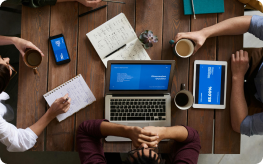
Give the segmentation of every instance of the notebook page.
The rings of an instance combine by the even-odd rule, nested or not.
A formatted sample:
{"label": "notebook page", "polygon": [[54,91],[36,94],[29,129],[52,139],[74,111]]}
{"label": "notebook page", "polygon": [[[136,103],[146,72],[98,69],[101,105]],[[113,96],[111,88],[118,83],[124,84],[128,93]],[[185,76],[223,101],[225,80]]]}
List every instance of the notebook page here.
{"label": "notebook page", "polygon": [[61,114],[57,116],[58,121],[60,122],[70,116],[77,112],[81,109],[94,102],[96,99],[90,89],[81,75],[79,75],[74,78],[70,80],[56,88],[44,95],[44,97],[49,105],[50,106],[52,105],[55,100],[63,96],[68,93],[70,98],[71,98],[71,102],[70,109],[65,113]]}
{"label": "notebook page", "polygon": [[151,60],[145,49],[143,48],[142,44],[139,39],[135,38],[137,39],[135,39],[129,43],[123,48],[110,56],[102,60],[106,68],[107,68],[107,61],[110,60]]}
{"label": "notebook page", "polygon": [[95,49],[102,60],[103,58],[112,52],[116,50],[125,44],[126,44],[138,37],[137,36],[129,22],[126,17],[123,13],[120,13],[120,14],[111,19],[95,29],[90,32],[86,34]]}

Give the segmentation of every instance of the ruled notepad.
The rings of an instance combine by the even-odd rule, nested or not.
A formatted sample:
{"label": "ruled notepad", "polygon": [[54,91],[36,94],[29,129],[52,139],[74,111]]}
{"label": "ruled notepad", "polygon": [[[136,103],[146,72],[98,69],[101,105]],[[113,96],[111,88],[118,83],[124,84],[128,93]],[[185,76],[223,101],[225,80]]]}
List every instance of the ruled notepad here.
{"label": "ruled notepad", "polygon": [[70,116],[89,105],[93,103],[96,99],[90,89],[81,75],[82,74],[80,74],[75,77],[64,83],[54,89],[43,95],[49,106],[51,106],[55,100],[62,97],[66,94],[68,93],[71,100],[70,109],[65,113],[61,114],[56,117],[59,122],[60,122]]}

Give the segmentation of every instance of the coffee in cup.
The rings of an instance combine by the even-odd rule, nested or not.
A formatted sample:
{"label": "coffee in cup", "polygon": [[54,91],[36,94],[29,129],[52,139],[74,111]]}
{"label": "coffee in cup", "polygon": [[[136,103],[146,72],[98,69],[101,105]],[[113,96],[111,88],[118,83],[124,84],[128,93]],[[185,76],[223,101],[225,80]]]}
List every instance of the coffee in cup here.
{"label": "coffee in cup", "polygon": [[[194,50],[194,45],[192,41],[188,39],[182,39],[178,41],[173,48],[173,50],[174,54],[180,57],[185,58],[189,57],[193,54]],[[174,41],[172,40],[171,39],[169,43],[171,44],[174,44]]]}
{"label": "coffee in cup", "polygon": [[181,91],[180,91],[176,94],[174,98],[174,102],[177,107],[182,110],[186,110],[190,108],[193,104],[194,100],[193,96],[191,92],[185,89],[185,84],[182,84],[181,87]]}
{"label": "coffee in cup", "polygon": [[42,56],[41,56],[40,52],[39,52],[36,50],[30,49],[26,51],[24,56],[23,59],[26,65],[31,68],[34,69],[34,73],[37,74],[39,74],[37,70],[37,67],[41,64],[42,60]]}

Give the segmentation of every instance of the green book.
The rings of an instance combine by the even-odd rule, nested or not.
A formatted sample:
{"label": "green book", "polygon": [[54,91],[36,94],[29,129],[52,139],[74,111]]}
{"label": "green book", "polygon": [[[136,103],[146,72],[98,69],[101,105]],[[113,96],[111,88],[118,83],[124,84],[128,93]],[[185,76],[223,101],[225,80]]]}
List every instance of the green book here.
{"label": "green book", "polygon": [[[194,6],[195,14],[200,14],[217,13],[223,13],[224,11],[224,0],[193,0]],[[192,15],[193,13],[192,4],[192,0],[183,0],[184,4],[184,14],[187,15]]]}

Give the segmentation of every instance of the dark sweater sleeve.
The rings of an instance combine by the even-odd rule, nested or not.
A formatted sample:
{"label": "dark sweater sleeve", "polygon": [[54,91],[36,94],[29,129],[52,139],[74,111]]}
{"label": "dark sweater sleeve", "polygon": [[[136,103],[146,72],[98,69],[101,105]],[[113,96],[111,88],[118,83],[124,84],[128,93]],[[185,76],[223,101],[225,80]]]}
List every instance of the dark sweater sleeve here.
{"label": "dark sweater sleeve", "polygon": [[183,142],[175,142],[173,146],[172,152],[170,155],[169,159],[170,163],[175,164],[197,164],[198,160],[199,153],[201,148],[199,136],[198,132],[194,129],[190,127],[186,126],[185,127],[188,131],[188,135],[187,139]]}
{"label": "dark sweater sleeve", "polygon": [[77,149],[82,164],[106,164],[106,159],[104,155],[103,146],[101,142],[101,139],[105,137],[101,135],[100,126],[103,121],[107,121],[109,120],[102,119],[100,120],[92,120],[84,121],[79,127],[77,131],[77,137],[76,135],[77,141]]}
{"label": "dark sweater sleeve", "polygon": [[57,1],[58,0],[21,0],[22,4],[26,6],[35,8],[44,6],[49,5],[55,5]]}

